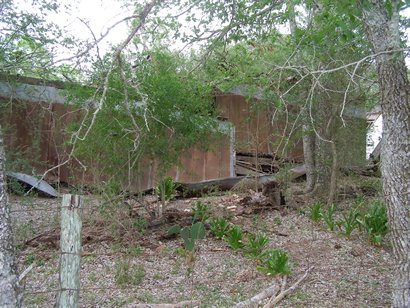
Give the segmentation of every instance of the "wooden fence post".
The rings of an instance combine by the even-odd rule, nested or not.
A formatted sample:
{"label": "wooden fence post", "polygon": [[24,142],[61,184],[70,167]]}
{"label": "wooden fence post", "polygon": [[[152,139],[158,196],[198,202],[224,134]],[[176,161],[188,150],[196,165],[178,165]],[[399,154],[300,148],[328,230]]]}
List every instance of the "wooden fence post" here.
{"label": "wooden fence post", "polygon": [[78,303],[80,287],[80,272],[81,250],[81,233],[82,223],[80,218],[79,211],[81,204],[81,198],[77,195],[63,194],[61,213],[60,258],[60,269],[59,282],[60,290],[57,299],[57,307],[65,308],[78,307]]}

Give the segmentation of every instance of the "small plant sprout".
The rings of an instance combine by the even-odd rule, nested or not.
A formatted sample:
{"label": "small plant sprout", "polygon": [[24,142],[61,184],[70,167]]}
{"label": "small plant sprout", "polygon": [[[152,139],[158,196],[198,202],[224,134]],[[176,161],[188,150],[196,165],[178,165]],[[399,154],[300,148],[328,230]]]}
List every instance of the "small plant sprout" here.
{"label": "small plant sprout", "polygon": [[232,249],[236,250],[240,249],[244,247],[243,240],[243,232],[240,226],[234,226],[234,227],[230,229],[225,237],[224,237],[228,244]]}
{"label": "small plant sprout", "polygon": [[269,239],[266,235],[261,233],[257,233],[255,236],[255,234],[251,234],[248,236],[248,240],[245,244],[245,254],[253,258],[257,258],[262,252],[269,242]]}
{"label": "small plant sprout", "polygon": [[264,274],[271,276],[280,275],[287,275],[291,273],[289,261],[288,253],[282,250],[273,249],[275,250],[269,250],[260,255],[260,259],[261,265],[256,268]]}
{"label": "small plant sprout", "polygon": [[367,211],[358,221],[367,233],[369,240],[374,244],[380,246],[384,235],[388,232],[388,221],[386,209],[382,202],[375,202],[368,207]]}
{"label": "small plant sprout", "polygon": [[193,219],[195,223],[195,221],[199,221],[204,222],[209,219],[211,210],[207,204],[200,202],[202,201],[197,201],[194,210],[193,208],[194,217]]}
{"label": "small plant sprout", "polygon": [[127,285],[133,285],[135,286],[141,284],[145,276],[145,269],[142,265],[136,266],[131,266],[130,261],[128,260],[123,260],[116,264],[115,278],[116,284],[120,286],[121,287]]}
{"label": "small plant sprout", "polygon": [[355,209],[351,209],[346,216],[346,214],[342,214],[342,218],[338,223],[339,227],[341,227],[341,233],[348,238],[350,237],[352,232],[358,227],[358,222],[359,212]]}
{"label": "small plant sprout", "polygon": [[321,220],[322,216],[322,205],[320,202],[316,202],[310,207],[309,212],[309,217],[313,222],[317,223]]}
{"label": "small plant sprout", "polygon": [[196,241],[200,239],[204,239],[206,235],[206,231],[203,222],[197,222],[191,226],[182,228],[178,225],[174,225],[169,229],[168,234],[177,234],[179,233],[182,238],[184,242],[184,252],[185,260],[187,267],[189,276],[193,271],[196,259],[195,252],[196,245]]}
{"label": "small plant sprout", "polygon": [[217,217],[219,218],[214,218],[211,220],[210,229],[212,233],[217,239],[221,239],[225,236],[226,236],[229,229],[229,222],[223,217]]}
{"label": "small plant sprout", "polygon": [[333,204],[329,205],[326,211],[321,213],[321,215],[327,226],[330,231],[333,231],[336,225],[336,222],[334,218],[334,214],[336,210],[336,208],[335,204],[331,203]]}

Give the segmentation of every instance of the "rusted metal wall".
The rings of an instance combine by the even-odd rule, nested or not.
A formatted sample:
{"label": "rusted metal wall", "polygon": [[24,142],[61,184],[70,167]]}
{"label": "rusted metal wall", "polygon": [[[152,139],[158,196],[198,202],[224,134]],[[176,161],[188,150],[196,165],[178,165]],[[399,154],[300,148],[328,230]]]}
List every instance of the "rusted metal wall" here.
{"label": "rusted metal wall", "polygon": [[258,106],[257,100],[252,104],[247,101],[244,96],[228,93],[219,93],[216,97],[216,106],[221,116],[234,124],[236,137],[235,144],[235,148],[237,152],[250,153],[255,155],[270,154],[277,154],[279,157],[284,158],[299,160],[303,157],[303,147],[300,138],[288,143],[285,149],[286,140],[290,134],[290,129],[292,125],[291,120],[288,121],[288,125],[286,125],[286,120],[284,116],[276,116],[272,122],[272,117],[274,113],[274,107],[270,106]]}
{"label": "rusted metal wall", "polygon": [[[55,167],[62,163],[68,158],[71,148],[68,144],[70,136],[67,132],[68,125],[81,120],[82,115],[81,111],[60,103],[30,102],[0,98],[2,112],[0,116],[5,132],[5,142],[11,166],[29,174],[40,174],[51,168]],[[213,145],[212,150],[207,152],[196,149],[191,149],[182,154],[180,166],[172,168],[168,175],[172,176],[179,182],[192,182],[232,176],[230,165],[232,157],[229,136],[224,136]],[[74,158],[70,162],[54,169],[47,176],[47,180],[64,182],[73,185],[88,185],[97,184],[107,179],[107,175],[99,173],[97,168],[89,167],[94,163]],[[130,173],[126,170],[118,170],[124,176],[123,187],[131,191],[137,191],[154,187],[158,182],[158,162],[146,160],[141,165]]]}

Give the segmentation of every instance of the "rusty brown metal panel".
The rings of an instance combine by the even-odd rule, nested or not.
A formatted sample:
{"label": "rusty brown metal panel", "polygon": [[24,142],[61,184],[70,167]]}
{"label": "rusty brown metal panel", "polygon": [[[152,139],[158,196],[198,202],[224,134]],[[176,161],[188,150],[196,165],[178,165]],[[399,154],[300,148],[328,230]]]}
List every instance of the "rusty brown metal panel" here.
{"label": "rusty brown metal panel", "polygon": [[[35,146],[30,132],[35,132],[39,137],[41,160],[39,171],[43,172],[49,168],[60,164],[67,159],[71,148],[67,143],[69,136],[66,129],[71,122],[81,120],[82,112],[69,106],[60,104],[46,104],[29,102],[21,103],[18,109],[12,108],[7,116],[2,116],[9,123],[13,124],[7,137],[9,149],[14,150],[19,148],[25,150],[27,157],[31,155]],[[214,152],[205,152],[195,148],[187,151],[182,157],[182,164],[183,168],[179,168],[179,181],[185,181],[190,182],[229,176],[230,152],[229,138],[224,137],[214,145]],[[73,185],[98,184],[107,179],[106,175],[99,173],[98,168],[99,162],[97,157],[94,161],[84,161],[83,165],[92,166],[85,171],[75,159],[61,166],[49,174],[47,178],[52,181],[61,181]],[[141,161],[140,168],[135,170],[129,179],[127,170],[124,170],[124,187],[129,186],[131,180],[131,192],[156,186],[158,182],[158,163],[150,161]],[[178,174],[175,167],[169,174],[174,177]],[[30,164],[34,165],[36,162],[30,160]]]}
{"label": "rusty brown metal panel", "polygon": [[[250,103],[246,101],[245,97],[234,94],[220,94],[216,96],[216,106],[223,116],[230,122],[234,124],[236,131],[236,139],[235,143],[236,151],[257,154],[275,154],[275,152],[281,153],[284,145],[284,138],[282,144],[281,142],[283,135],[287,138],[293,123],[286,123],[286,118],[283,116],[278,116],[272,123],[271,119],[274,109],[268,110],[262,108],[259,110],[253,111]],[[283,153],[285,153],[286,158],[300,159],[303,155],[303,148],[300,141],[293,146]],[[289,112],[293,112],[296,110],[291,110]],[[259,102],[255,101],[256,105]],[[278,147],[279,143],[282,146]]]}
{"label": "rusty brown metal panel", "polygon": [[9,164],[17,169],[12,171],[20,171],[31,174],[38,173],[47,168],[47,127],[49,119],[49,104],[43,103],[34,104],[18,101],[7,101],[8,106],[3,111],[1,118],[5,132],[5,142],[9,160]]}

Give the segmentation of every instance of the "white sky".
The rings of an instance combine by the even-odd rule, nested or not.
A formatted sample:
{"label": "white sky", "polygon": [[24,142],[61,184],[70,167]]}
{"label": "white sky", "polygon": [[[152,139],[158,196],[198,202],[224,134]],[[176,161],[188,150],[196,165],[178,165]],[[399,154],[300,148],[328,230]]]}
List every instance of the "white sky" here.
{"label": "white sky", "polygon": [[[121,0],[73,0],[75,1],[62,0],[61,3],[70,3],[72,6],[71,12],[52,16],[53,21],[57,23],[63,27],[65,31],[81,39],[93,41],[91,32],[87,27],[80,19],[88,23],[95,36],[98,38],[113,24],[127,16],[132,15],[132,9],[127,9]],[[126,38],[129,30],[125,22],[116,26],[102,42],[99,46],[101,51],[107,50],[111,44],[117,44]],[[17,0],[19,6],[30,10],[31,6],[31,1],[27,0]],[[410,16],[410,8],[402,12],[406,16]],[[406,33],[408,38],[410,37],[410,29],[406,29]]]}

